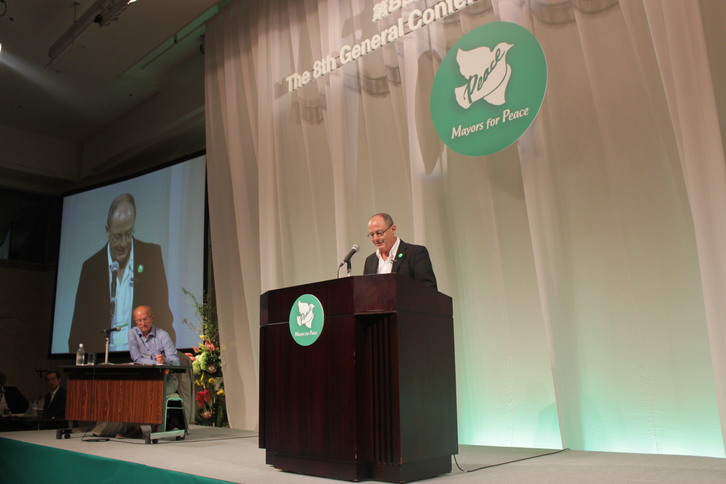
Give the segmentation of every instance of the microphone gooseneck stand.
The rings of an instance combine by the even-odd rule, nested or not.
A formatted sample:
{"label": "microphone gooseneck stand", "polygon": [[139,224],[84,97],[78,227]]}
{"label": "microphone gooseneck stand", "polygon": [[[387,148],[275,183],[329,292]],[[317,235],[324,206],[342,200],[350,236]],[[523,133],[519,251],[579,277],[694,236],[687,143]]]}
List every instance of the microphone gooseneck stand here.
{"label": "microphone gooseneck stand", "polygon": [[[110,303],[110,320],[111,326],[113,326],[115,315],[116,298],[115,295],[115,284],[114,284],[112,297]],[[111,332],[105,329],[105,355],[104,364],[107,365],[109,364],[108,357],[109,359],[109,354],[110,336]],[[117,276],[113,275],[114,279]]]}
{"label": "microphone gooseneck stand", "polygon": [[356,244],[354,244],[348,254],[344,258],[338,267],[337,275],[338,279],[340,276],[340,269],[343,265],[347,265],[347,276],[351,276],[351,257],[361,248]]}
{"label": "microphone gooseneck stand", "polygon": [[339,266],[338,267],[337,275],[336,278],[340,278],[340,268],[344,266],[342,265],[347,265],[347,276],[350,276],[351,274],[351,262],[349,261],[345,262],[341,262]]}
{"label": "microphone gooseneck stand", "polygon": [[109,351],[110,333],[106,331],[105,344],[105,355],[104,364],[107,365],[109,364],[108,357],[109,359]]}

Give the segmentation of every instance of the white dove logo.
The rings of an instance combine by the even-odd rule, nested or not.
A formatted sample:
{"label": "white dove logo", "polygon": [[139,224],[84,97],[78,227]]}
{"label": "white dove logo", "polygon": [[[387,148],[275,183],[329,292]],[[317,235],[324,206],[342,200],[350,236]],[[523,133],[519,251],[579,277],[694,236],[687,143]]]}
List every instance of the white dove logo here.
{"label": "white dove logo", "polygon": [[296,319],[298,326],[306,326],[307,328],[311,328],[314,317],[313,311],[314,305],[302,301],[298,301],[298,310],[299,314]]}
{"label": "white dove logo", "polygon": [[502,41],[492,50],[485,46],[479,47],[469,51],[458,49],[456,57],[460,72],[467,81],[465,85],[455,88],[455,97],[460,106],[467,110],[475,102],[482,99],[491,104],[499,106],[505,103],[505,93],[512,71],[511,67],[506,63],[506,54],[514,45]]}

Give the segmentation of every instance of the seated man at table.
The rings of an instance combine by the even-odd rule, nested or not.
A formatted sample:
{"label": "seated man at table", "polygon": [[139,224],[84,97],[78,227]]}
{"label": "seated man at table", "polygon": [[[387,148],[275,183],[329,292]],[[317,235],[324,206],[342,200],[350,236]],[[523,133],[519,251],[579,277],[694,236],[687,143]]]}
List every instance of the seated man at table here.
{"label": "seated man at table", "polygon": [[161,365],[169,365],[180,366],[180,361],[177,355],[176,348],[168,333],[162,329],[153,326],[154,318],[152,309],[147,306],[140,306],[133,310],[133,319],[136,325],[128,334],[128,344],[132,362],[136,364]]}
{"label": "seated man at table", "polygon": [[[147,365],[168,365],[179,366],[180,362],[175,345],[166,331],[153,325],[154,319],[153,311],[150,307],[142,305],[133,310],[133,321],[137,325],[128,332],[128,342],[131,359],[134,364]],[[108,422],[101,422],[94,428],[93,434],[97,436],[114,436],[118,438],[131,437],[142,437],[141,429],[138,425]],[[178,384],[177,378],[173,375],[168,381],[166,387],[167,396],[176,392]]]}
{"label": "seated man at table", "polygon": [[62,428],[68,426],[65,419],[66,391],[61,382],[61,377],[57,371],[48,371],[44,377],[50,391],[45,395],[43,409],[44,428]]}

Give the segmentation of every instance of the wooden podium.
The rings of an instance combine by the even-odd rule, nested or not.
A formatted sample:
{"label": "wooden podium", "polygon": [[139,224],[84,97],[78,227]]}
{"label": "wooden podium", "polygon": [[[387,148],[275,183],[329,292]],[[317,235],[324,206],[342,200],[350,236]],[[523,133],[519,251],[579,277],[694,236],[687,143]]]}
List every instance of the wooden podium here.
{"label": "wooden podium", "polygon": [[[370,480],[405,482],[434,477],[451,471],[451,455],[458,453],[452,301],[450,297],[397,274],[349,277],[269,291],[261,296],[260,328],[260,447],[266,449],[266,462],[284,471],[355,481]],[[313,344],[302,346],[291,337],[289,320],[293,304],[303,294],[313,294],[320,302],[325,314],[323,330]]]}

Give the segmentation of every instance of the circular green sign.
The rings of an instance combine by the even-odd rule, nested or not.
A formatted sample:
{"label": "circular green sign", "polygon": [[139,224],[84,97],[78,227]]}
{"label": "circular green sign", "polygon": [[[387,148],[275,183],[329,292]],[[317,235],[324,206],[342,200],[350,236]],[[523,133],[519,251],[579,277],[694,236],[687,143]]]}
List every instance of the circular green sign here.
{"label": "circular green sign", "polygon": [[545,56],[541,46],[535,37],[525,28],[511,22],[493,22],[476,28],[461,38],[447,53],[434,78],[430,102],[433,122],[437,132],[444,143],[456,152],[471,156],[482,156],[498,152],[512,144],[529,128],[540,108],[546,91],[547,71]]}
{"label": "circular green sign", "polygon": [[303,294],[293,304],[290,311],[289,322],[290,332],[295,342],[302,346],[308,346],[314,343],[318,338],[322,332],[324,323],[324,313],[322,305],[318,299],[313,295],[309,294]]}

